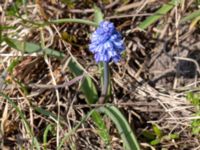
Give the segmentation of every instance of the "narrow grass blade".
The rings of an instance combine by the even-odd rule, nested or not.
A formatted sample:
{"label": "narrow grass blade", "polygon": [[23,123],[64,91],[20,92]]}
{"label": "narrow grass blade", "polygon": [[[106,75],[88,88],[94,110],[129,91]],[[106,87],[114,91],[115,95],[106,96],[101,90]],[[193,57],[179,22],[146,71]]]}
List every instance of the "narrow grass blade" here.
{"label": "narrow grass blade", "polygon": [[4,97],[8,102],[9,103],[13,106],[11,107],[14,107],[16,111],[19,115],[24,125],[26,130],[31,137],[32,137],[33,147],[36,147],[37,150],[40,150],[40,146],[38,141],[36,137],[34,137],[33,131],[32,131],[30,126],[24,114],[17,105],[16,103],[11,100],[8,96],[1,92],[0,91],[0,96]]}
{"label": "narrow grass blade", "polygon": [[200,16],[200,10],[197,10],[184,17],[180,20],[180,23],[184,23],[184,22],[192,20]]}
{"label": "narrow grass blade", "polygon": [[34,134],[32,132],[30,126],[27,121],[24,114],[16,104],[6,95],[0,92],[0,95],[6,99],[12,106],[13,107],[14,107],[17,113],[18,113],[22,120],[24,124],[26,129],[31,136]]}
{"label": "narrow grass blade", "polygon": [[33,137],[33,144],[36,149],[36,150],[40,150],[40,145],[36,137]]}
{"label": "narrow grass blade", "polygon": [[171,1],[166,4],[165,4],[158,10],[154,13],[155,14],[151,16],[147,18],[147,19],[140,23],[138,27],[139,27],[139,28],[144,30],[152,24],[159,20],[159,19],[169,12],[170,10],[181,2],[181,0],[171,0]]}
{"label": "narrow grass blade", "polygon": [[125,118],[119,110],[114,106],[108,105],[104,107],[102,107],[101,106],[100,111],[106,114],[113,122],[116,126],[121,137],[123,141],[124,147],[127,150],[140,150],[140,148],[136,138],[129,125]]}
{"label": "narrow grass blade", "polygon": [[98,24],[95,23],[95,22],[83,19],[76,19],[70,18],[66,18],[64,19],[52,20],[48,22],[51,23],[57,24],[68,23],[77,23],[89,25],[93,26],[97,26]]}
{"label": "narrow grass blade", "polygon": [[60,58],[64,58],[65,56],[65,54],[61,52],[48,48],[41,49],[43,48],[39,45],[32,43],[24,41],[15,40],[15,39],[4,38],[4,39],[9,46],[17,50],[22,51],[22,52],[31,54],[32,53],[44,53],[50,56],[52,56]]}
{"label": "narrow grass blade", "polygon": [[0,31],[5,30],[11,30],[14,29],[12,30],[16,29],[16,27],[10,26],[5,26],[1,25],[0,27]]}
{"label": "narrow grass blade", "polygon": [[10,73],[12,73],[15,67],[19,64],[21,59],[19,58],[15,58],[17,59],[12,60],[11,64],[8,66],[7,71]]}
{"label": "narrow grass blade", "polygon": [[[49,111],[39,107],[33,107],[34,110],[39,113],[43,115],[53,119],[54,120],[58,121],[57,115],[53,113],[49,112]],[[60,121],[64,120],[61,116],[60,118]]]}
{"label": "narrow grass blade", "polygon": [[43,145],[44,150],[47,150],[47,139],[48,133],[52,130],[52,126],[50,123],[46,128],[43,135],[43,143],[44,147]]}
{"label": "narrow grass blade", "polygon": [[65,133],[64,137],[61,141],[57,150],[60,150],[65,142],[69,139],[69,137],[75,133],[76,131],[81,125],[83,123],[92,115],[95,110],[91,110],[89,113],[82,117],[81,121],[71,130],[67,133]]}
{"label": "narrow grass blade", "polygon": [[193,30],[198,24],[198,23],[200,20],[200,16],[199,16],[195,18],[191,21],[189,28],[189,31]]}

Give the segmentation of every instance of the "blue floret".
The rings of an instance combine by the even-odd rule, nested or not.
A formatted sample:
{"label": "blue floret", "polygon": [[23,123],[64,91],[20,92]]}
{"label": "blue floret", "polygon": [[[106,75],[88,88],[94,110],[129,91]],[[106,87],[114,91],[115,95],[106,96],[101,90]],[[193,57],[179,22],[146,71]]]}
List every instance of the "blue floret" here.
{"label": "blue floret", "polygon": [[99,25],[99,26],[93,34],[92,33],[91,40],[91,44],[89,45],[89,49],[93,54],[94,52],[94,57],[97,63],[101,61],[104,62],[108,62],[113,61],[116,63],[120,60],[121,56],[121,52],[125,49],[121,34],[117,31],[113,23],[106,21],[102,21]]}

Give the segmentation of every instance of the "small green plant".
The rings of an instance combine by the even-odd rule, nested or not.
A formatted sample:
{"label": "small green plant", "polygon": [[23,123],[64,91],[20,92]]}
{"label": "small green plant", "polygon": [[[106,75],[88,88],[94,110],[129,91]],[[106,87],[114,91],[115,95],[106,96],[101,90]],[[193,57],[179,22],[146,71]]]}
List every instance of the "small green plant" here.
{"label": "small green plant", "polygon": [[16,0],[16,1],[12,3],[12,5],[8,8],[6,12],[7,12],[7,15],[12,16],[19,16],[19,11],[21,6],[26,3],[24,0]]}
{"label": "small green plant", "polygon": [[200,94],[198,93],[193,93],[191,92],[187,94],[187,98],[196,108],[196,113],[194,113],[194,116],[197,117],[197,119],[193,119],[191,123],[192,133],[195,135],[199,135],[200,133],[200,119],[198,119],[199,116],[200,118]]}
{"label": "small green plant", "polygon": [[149,131],[147,130],[143,131],[142,135],[143,135],[146,140],[153,146],[160,144],[164,141],[169,141],[174,139],[178,139],[179,138],[179,134],[175,133],[172,133],[165,135],[158,125],[157,124],[153,124],[152,127],[153,131]]}

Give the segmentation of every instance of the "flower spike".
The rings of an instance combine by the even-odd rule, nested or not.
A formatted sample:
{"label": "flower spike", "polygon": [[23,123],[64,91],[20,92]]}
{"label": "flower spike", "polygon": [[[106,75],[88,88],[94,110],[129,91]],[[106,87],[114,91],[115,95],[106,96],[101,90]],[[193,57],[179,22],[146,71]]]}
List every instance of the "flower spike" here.
{"label": "flower spike", "polygon": [[91,38],[91,42],[89,46],[89,50],[94,54],[94,59],[95,57],[96,62],[101,62],[99,61],[105,62],[109,62],[113,61],[116,63],[120,60],[121,56],[121,53],[125,48],[122,38],[121,34],[117,31],[113,23],[106,21],[102,21],[99,25],[99,26],[96,30],[92,35]]}

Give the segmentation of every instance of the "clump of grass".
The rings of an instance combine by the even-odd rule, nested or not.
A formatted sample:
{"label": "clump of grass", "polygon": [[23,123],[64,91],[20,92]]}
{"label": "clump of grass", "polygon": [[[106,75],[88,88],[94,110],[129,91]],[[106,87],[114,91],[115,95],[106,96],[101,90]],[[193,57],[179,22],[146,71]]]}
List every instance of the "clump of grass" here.
{"label": "clump of grass", "polygon": [[173,133],[165,134],[162,130],[157,124],[153,124],[152,127],[152,131],[146,130],[145,129],[142,133],[142,135],[149,144],[153,146],[158,146],[158,145],[163,143],[165,142],[169,142],[173,140],[178,140],[179,138],[179,134],[177,133]]}

